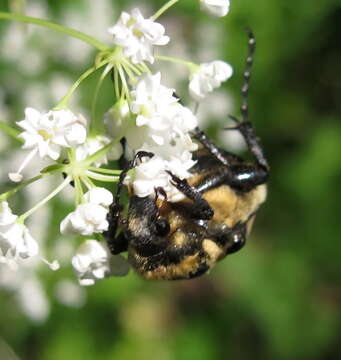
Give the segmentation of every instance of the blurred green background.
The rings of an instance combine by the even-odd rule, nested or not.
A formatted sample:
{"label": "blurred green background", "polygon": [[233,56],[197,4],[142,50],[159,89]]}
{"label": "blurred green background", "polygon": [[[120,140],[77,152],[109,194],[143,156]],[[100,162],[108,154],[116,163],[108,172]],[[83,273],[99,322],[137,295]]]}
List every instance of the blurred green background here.
{"label": "blurred green background", "polygon": [[[268,0],[231,0],[231,13],[223,19],[212,18],[200,11],[197,0],[181,0],[159,21],[167,25],[167,33],[172,39],[172,55],[190,56],[192,60],[205,61],[221,58],[231,63],[236,73],[220,92],[220,98],[210,106],[210,97],[201,114],[211,136],[217,139],[221,136],[221,127],[229,112],[238,115],[242,76],[247,44],[244,28],[250,25],[257,37],[257,49],[250,96],[251,118],[263,143],[271,165],[268,200],[261,209],[247,246],[243,250],[220,263],[210,274],[195,280],[172,282],[147,282],[130,273],[127,277],[104,280],[89,288],[79,291],[70,267],[54,273],[44,268],[38,268],[36,279],[44,290],[48,309],[41,317],[30,316],[22,302],[37,302],[29,287],[23,297],[24,281],[20,282],[21,273],[14,274],[0,292],[0,360],[44,360],[141,359],[222,359],[333,360],[341,358],[340,216],[341,146],[340,112],[341,108],[341,0],[308,1]],[[45,106],[45,111],[54,106],[63,92],[91,63],[93,52],[71,45],[66,38],[47,30],[35,29],[29,32],[27,27],[0,22],[1,55],[0,62],[1,116],[12,122],[20,120],[26,106]],[[130,9],[137,1],[100,0],[44,1],[26,0],[26,12],[35,16],[42,16],[102,37],[103,41],[111,41],[105,32],[108,25],[114,24],[122,9]],[[52,257],[58,233],[58,223],[65,214],[65,200],[56,200],[48,218],[41,217],[37,227],[47,226],[46,243]],[[86,82],[78,94],[75,105],[88,112],[97,76]],[[12,163],[5,146],[18,145],[1,137],[2,187],[7,188],[5,164]],[[112,94],[109,81],[104,87],[99,104],[99,113],[111,106]],[[164,1],[148,0],[142,7],[145,14],[152,14]],[[20,5],[20,1],[9,2],[0,0],[0,11],[7,11],[10,5]],[[186,81],[178,84],[180,95],[186,99]],[[61,300],[60,292],[69,295],[74,292],[76,300]],[[67,286],[56,288],[66,277],[70,279]],[[187,74],[177,67],[173,77]],[[22,197],[17,198],[19,209]]]}

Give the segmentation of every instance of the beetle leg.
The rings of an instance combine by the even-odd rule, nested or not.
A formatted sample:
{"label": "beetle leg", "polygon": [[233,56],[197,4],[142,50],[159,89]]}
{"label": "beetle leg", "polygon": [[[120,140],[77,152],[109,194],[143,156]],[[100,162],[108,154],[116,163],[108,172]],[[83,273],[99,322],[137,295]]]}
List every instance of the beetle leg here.
{"label": "beetle leg", "polygon": [[228,185],[232,188],[238,191],[242,192],[246,192],[250,191],[259,185],[266,183],[268,176],[268,172],[264,168],[257,165],[249,164],[236,164],[229,167],[222,167],[218,169],[215,173],[202,179],[200,183],[196,185],[196,189],[198,192],[203,193],[209,190],[217,187],[224,184]]}
{"label": "beetle leg", "polygon": [[[107,217],[109,224],[108,231],[104,232],[104,236],[106,237],[109,249],[116,249],[116,242],[122,242],[119,239],[120,235],[116,236],[117,230],[119,223],[124,224],[127,222],[121,215],[123,207],[120,203],[120,198],[124,183],[125,178],[127,175],[127,173],[137,165],[137,160],[140,160],[144,157],[152,157],[155,155],[152,153],[143,151],[139,151],[134,157],[132,161],[129,161],[124,170],[121,172],[117,186],[116,192],[113,203],[110,205],[109,212]],[[120,248],[120,246],[117,247]],[[117,252],[114,253],[117,254]]]}
{"label": "beetle leg", "polygon": [[201,194],[197,189],[193,187],[188,184],[187,180],[183,179],[183,180],[179,178],[170,172],[168,170],[167,173],[171,176],[173,185],[181,192],[195,203],[189,209],[193,218],[205,220],[209,220],[213,217],[214,213],[213,209],[210,206],[207,201],[203,198]]}
{"label": "beetle leg", "polygon": [[116,255],[122,252],[123,252],[127,251],[128,247],[128,241],[123,232],[120,233],[120,234],[113,239],[111,241],[111,239],[107,241],[108,247],[110,251],[113,255]]}
{"label": "beetle leg", "polygon": [[246,143],[249,150],[254,157],[258,165],[263,167],[267,171],[269,170],[269,166],[264,154],[264,152],[259,140],[255,134],[255,131],[250,121],[238,121],[238,123],[235,127],[229,128],[225,128],[225,130],[238,130],[242,135]]}
{"label": "beetle leg", "polygon": [[235,160],[233,156],[229,157],[226,153],[218,148],[207,136],[199,127],[196,127],[193,131],[193,137],[201,143],[215,158],[223,164],[227,166],[229,165]]}
{"label": "beetle leg", "polygon": [[215,242],[220,248],[224,249],[226,255],[234,253],[238,251],[243,248],[246,242],[246,235],[247,231],[246,226],[247,222],[243,223],[238,223],[231,228],[227,227],[226,225],[220,224],[216,224],[216,226],[213,230],[212,228],[208,230],[208,235],[211,240]]}
{"label": "beetle leg", "polygon": [[255,52],[256,43],[254,35],[251,30],[247,30],[249,39],[248,43],[249,45],[248,50],[248,54],[246,60],[246,64],[243,76],[244,78],[244,82],[241,90],[242,96],[242,105],[241,107],[242,121],[239,121],[236,117],[230,116],[230,118],[238,124],[234,127],[230,128],[225,128],[225,130],[237,130],[241,133],[244,138],[249,150],[254,157],[258,165],[262,166],[265,170],[269,170],[269,166],[264,154],[262,147],[260,143],[255,134],[254,128],[249,120],[249,109],[248,98],[250,83],[254,52]]}

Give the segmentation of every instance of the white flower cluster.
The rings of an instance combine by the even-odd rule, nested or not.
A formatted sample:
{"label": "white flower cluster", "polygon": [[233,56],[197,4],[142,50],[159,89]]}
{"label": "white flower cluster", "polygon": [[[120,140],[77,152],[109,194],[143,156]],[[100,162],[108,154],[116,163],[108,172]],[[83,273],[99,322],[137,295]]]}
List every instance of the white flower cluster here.
{"label": "white flower cluster", "polygon": [[169,41],[169,37],[164,35],[165,29],[161,24],[155,22],[150,19],[145,19],[138,8],[132,10],[131,14],[124,12],[121,15],[119,20],[116,25],[108,29],[109,33],[113,35],[115,44],[123,47],[124,55],[131,59],[132,63],[140,63],[145,60],[154,64],[153,47],[155,45],[166,45]]}
{"label": "white flower cluster", "polygon": [[77,250],[75,255],[72,259],[72,264],[74,268],[79,279],[80,284],[86,286],[95,284],[95,280],[102,279],[110,273],[109,256],[107,251],[98,241],[94,240],[87,240],[80,245]]}
{"label": "white flower cluster", "polygon": [[227,63],[219,60],[208,63],[201,64],[197,70],[191,74],[189,88],[191,96],[198,102],[204,99],[207,95],[209,93],[213,91],[213,89],[220,87],[222,82],[226,81],[232,76],[233,72],[232,67]]}
{"label": "white flower cluster", "polygon": [[75,235],[79,234],[84,236],[88,236],[97,233],[102,233],[108,229],[108,225],[107,216],[109,207],[113,201],[113,196],[111,192],[103,188],[98,187],[94,187],[84,195],[84,203],[78,205],[74,212],[68,214],[60,224],[60,230],[62,234]]}
{"label": "white flower cluster", "polygon": [[[15,171],[8,174],[12,182],[22,182],[23,170],[35,156],[50,162],[37,176],[27,179],[13,189],[0,195],[0,262],[14,268],[23,260],[39,255],[39,246],[24,223],[27,217],[49,201],[70,184],[74,185],[75,209],[63,218],[59,231],[64,235],[98,236],[109,229],[108,212],[113,200],[112,192],[98,185],[97,181],[115,183],[119,181],[120,169],[112,169],[109,161],[118,160],[122,154],[121,138],[125,138],[127,145],[124,156],[131,158],[140,151],[152,153],[152,157],[144,157],[128,175],[125,181],[134,194],[141,197],[154,196],[157,188],[162,188],[166,193],[168,201],[179,201],[183,196],[172,184],[170,172],[181,179],[189,178],[194,164],[193,153],[198,147],[191,135],[198,125],[197,117],[190,109],[181,103],[174,90],[162,84],[160,72],[152,72],[149,66],[157,60],[169,61],[185,65],[189,71],[189,93],[195,101],[195,108],[211,92],[232,76],[232,69],[230,65],[220,60],[199,64],[155,54],[155,47],[168,44],[170,39],[165,34],[165,28],[155,20],[177,1],[171,0],[149,18],[145,18],[138,8],[122,13],[116,24],[108,29],[113,38],[114,47],[100,45],[94,66],[84,72],[52,111],[42,113],[30,107],[26,108],[24,120],[17,122],[21,132],[18,137],[23,142],[22,149],[29,150],[25,159]],[[100,68],[104,69],[95,92],[99,91],[101,83],[108,74],[112,74],[116,104],[107,112],[104,121],[108,131],[104,133],[101,121],[94,106],[88,135],[87,122],[84,117],[68,109],[69,100],[82,81]],[[97,240],[88,239],[80,245],[72,259],[72,265],[82,285],[92,285],[97,280],[113,274],[120,275],[127,273],[128,269],[126,261],[120,257],[109,256],[108,250]],[[33,182],[54,174],[59,176],[61,184],[29,210],[20,216],[14,215],[6,202],[9,197]],[[229,10],[229,0],[199,0],[202,9],[216,16],[225,16]],[[39,257],[55,271],[60,265],[55,261],[50,263]]]}
{"label": "white flower cluster", "polygon": [[22,148],[31,150],[28,156],[19,168],[17,172],[9,174],[10,179],[15,182],[20,182],[22,178],[21,172],[33,157],[37,154],[42,158],[50,158],[56,161],[60,156],[63,148],[70,148],[84,143],[86,139],[86,120],[80,115],[75,115],[69,110],[50,111],[47,113],[43,114],[32,108],[26,108],[25,113],[25,119],[17,123],[24,131],[18,136],[25,141]]}
{"label": "white flower cluster", "polygon": [[15,268],[18,258],[25,259],[37,255],[39,248],[37,243],[30,234],[27,228],[22,224],[16,223],[17,216],[13,214],[7,202],[5,201],[0,203],[0,262],[6,263]]}
{"label": "white flower cluster", "polygon": [[195,163],[192,159],[192,152],[196,150],[197,146],[192,140],[189,133],[198,125],[197,118],[189,109],[180,104],[178,98],[175,97],[174,89],[170,89],[161,84],[161,73],[149,74],[142,75],[132,93],[131,112],[136,116],[135,127],[126,132],[126,139],[129,147],[136,152],[143,150],[155,154],[151,159],[145,159],[136,167],[133,176],[128,180],[132,184],[136,195],[142,197],[154,194],[157,187],[162,187],[170,196],[168,200],[172,200],[171,195],[178,195],[177,190],[170,184],[170,177],[166,171],[170,171],[175,175],[185,179],[191,175],[189,170]]}
{"label": "white flower cluster", "polygon": [[[39,246],[35,239],[31,235],[26,226],[18,222],[17,223],[18,216],[13,214],[6,201],[2,201],[0,204],[0,263],[4,263],[8,265],[13,269],[16,269],[20,260],[25,259],[38,255],[39,251]],[[52,270],[56,270],[59,268],[59,264],[55,261],[51,263],[42,258],[42,260],[49,265]]]}
{"label": "white flower cluster", "polygon": [[76,254],[72,259],[72,264],[81,285],[88,286],[94,284],[96,280],[99,280],[111,275],[119,276],[123,276],[127,274],[129,270],[128,262],[121,256],[114,256],[110,258],[108,251],[100,242],[91,239],[84,242],[77,248]]}

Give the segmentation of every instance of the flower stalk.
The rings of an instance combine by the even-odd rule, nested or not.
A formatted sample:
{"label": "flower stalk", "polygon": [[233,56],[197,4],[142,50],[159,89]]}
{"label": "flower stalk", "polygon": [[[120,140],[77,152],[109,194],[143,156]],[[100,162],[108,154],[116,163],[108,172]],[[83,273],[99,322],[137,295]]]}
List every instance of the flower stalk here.
{"label": "flower stalk", "polygon": [[43,19],[27,16],[20,14],[16,13],[12,13],[0,12],[0,20],[13,20],[18,21],[24,23],[32,24],[40,26],[54,30],[58,32],[80,40],[94,47],[101,51],[105,51],[109,49],[107,45],[99,41],[91,36],[79,31],[56,23]]}

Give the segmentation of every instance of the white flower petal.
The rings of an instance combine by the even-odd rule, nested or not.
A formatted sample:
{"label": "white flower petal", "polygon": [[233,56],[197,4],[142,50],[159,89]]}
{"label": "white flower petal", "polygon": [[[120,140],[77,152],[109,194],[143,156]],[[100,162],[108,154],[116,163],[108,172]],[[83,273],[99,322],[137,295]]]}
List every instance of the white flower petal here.
{"label": "white flower petal", "polygon": [[201,9],[214,16],[221,17],[225,16],[229,12],[230,2],[229,0],[200,0],[200,3]]}
{"label": "white flower petal", "polygon": [[231,66],[225,62],[219,60],[208,63],[201,64],[195,72],[191,74],[190,78],[189,89],[190,94],[194,100],[199,101],[205,98],[207,94],[215,88],[219,87],[221,83],[229,79],[232,75],[233,71]]}
{"label": "white flower petal", "polygon": [[0,230],[1,232],[1,227],[9,225],[15,222],[17,218],[17,215],[14,215],[11,210],[7,201],[1,201],[0,204]]}
{"label": "white flower petal", "polygon": [[72,259],[72,265],[79,279],[80,284],[85,286],[94,284],[96,280],[104,278],[106,276],[110,275],[110,271],[109,256],[107,251],[102,244],[95,240],[87,240],[80,245]]}
{"label": "white flower petal", "polygon": [[113,196],[111,192],[104,188],[100,187],[95,187],[91,189],[84,195],[85,200],[89,202],[95,204],[101,205],[105,207],[109,207],[112,204],[113,200]]}
{"label": "white flower petal", "polygon": [[144,61],[154,62],[153,49],[153,45],[166,45],[169,41],[169,37],[164,35],[165,30],[162,25],[149,19],[144,19],[144,18],[139,9],[133,9],[130,15],[124,11],[121,15],[117,23],[112,27],[107,30],[113,35],[115,44],[122,46],[125,56],[129,57],[133,63],[140,63]]}

